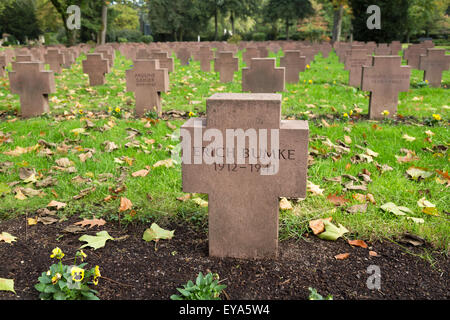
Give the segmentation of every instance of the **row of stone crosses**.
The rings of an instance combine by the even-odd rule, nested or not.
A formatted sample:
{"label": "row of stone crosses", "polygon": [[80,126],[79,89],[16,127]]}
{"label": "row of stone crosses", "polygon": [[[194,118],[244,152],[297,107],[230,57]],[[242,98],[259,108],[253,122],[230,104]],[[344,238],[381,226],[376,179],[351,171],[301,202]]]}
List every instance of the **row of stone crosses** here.
{"label": "row of stone crosses", "polygon": [[[203,71],[209,71],[211,59],[215,61],[214,68],[223,82],[233,81],[234,73],[239,70],[239,61],[234,56],[238,50],[245,50],[243,57],[247,67],[242,70],[242,89],[252,93],[217,93],[206,100],[206,119],[190,118],[181,126],[183,160],[182,165],[182,186],[184,192],[208,194],[208,225],[209,252],[210,256],[253,259],[258,258],[277,258],[278,252],[279,197],[306,198],[309,128],[308,122],[303,120],[281,120],[282,95],[278,93],[284,90],[285,82],[299,83],[299,75],[320,51],[325,58],[333,48],[329,43],[309,44],[298,42],[269,42],[258,45],[253,44],[234,46],[225,43],[197,44],[154,44],[149,46],[125,44],[95,48],[95,53],[89,53],[92,48],[82,45],[68,49],[58,48],[12,52],[16,58],[9,73],[11,92],[20,94],[22,116],[37,115],[48,110],[47,95],[55,90],[53,72],[59,73],[61,66],[69,67],[82,52],[86,55],[82,70],[89,75],[91,85],[105,84],[105,76],[113,65],[115,49],[132,61],[134,66],[126,72],[127,90],[136,92],[136,114],[142,114],[150,106],[157,106],[160,110],[159,93],[167,91],[169,86],[169,72],[173,72],[174,64],[171,56],[175,53],[183,65],[188,64],[191,58],[199,61]],[[410,46],[406,51],[408,66],[401,66],[400,43],[385,44],[354,43],[335,43],[334,50],[350,72],[351,84],[371,92],[370,116],[376,119],[383,108],[392,111],[397,106],[398,92],[409,90],[410,68],[423,68],[430,83],[434,83],[435,75],[448,69],[448,56],[440,50],[432,49],[432,44],[426,43]],[[213,161],[195,161],[200,151],[211,149],[211,136],[206,140],[202,134],[201,145],[196,145],[196,134],[214,129],[214,145],[220,137],[227,137],[229,129],[250,133],[258,131],[257,161],[252,163],[247,156],[245,163]],[[278,52],[281,48],[284,52],[280,68],[276,68],[276,60],[268,57],[268,51]],[[234,146],[234,135],[231,152],[235,158],[239,152],[245,151],[248,155],[253,154],[249,145],[244,144],[244,151]],[[260,142],[265,132],[266,143],[270,134],[270,150],[267,143],[264,151]],[[220,151],[224,154],[226,149],[218,147],[208,151],[218,157]],[[263,168],[269,165],[274,169],[272,174],[262,174]],[[4,54],[3,59],[8,56],[5,66],[11,57],[11,52]],[[262,161],[261,154],[270,158],[270,162]],[[50,65],[50,71],[44,71],[44,62]],[[228,153],[228,140],[225,145]],[[218,48],[214,53],[212,47]]]}
{"label": "row of stone crosses", "polygon": [[[169,91],[169,73],[174,71],[173,52],[183,65],[188,65],[191,59],[200,61],[201,71],[210,72],[211,61],[214,61],[214,71],[220,73],[220,81],[224,83],[233,81],[234,73],[239,71],[239,59],[235,57],[238,50],[244,50],[243,57],[246,67],[242,69],[242,92],[269,93],[281,92],[285,90],[285,83],[299,83],[299,73],[304,71],[319,52],[326,59],[333,48],[349,74],[349,85],[371,92],[371,98],[369,104],[369,118],[374,119],[381,118],[385,109],[392,115],[396,113],[398,101],[398,93],[409,90],[411,68],[425,70],[424,77],[432,87],[441,87],[442,72],[449,69],[450,57],[445,54],[445,49],[435,49],[431,41],[411,45],[403,52],[408,65],[402,67],[402,59],[398,54],[402,48],[400,42],[396,41],[389,44],[377,44],[373,42],[337,42],[332,46],[328,43],[309,43],[297,41],[261,42],[242,42],[239,46],[220,42],[185,43],[125,44],[116,44],[94,47],[84,44],[69,48],[59,47],[44,47],[9,49],[0,54],[0,76],[4,76],[6,66],[11,62],[12,70],[9,74],[11,92],[20,95],[21,113],[22,117],[36,116],[49,111],[48,94],[55,92],[54,73],[60,74],[63,68],[70,68],[80,54],[84,53],[87,57],[82,63],[84,73],[88,74],[90,86],[105,85],[105,75],[111,71],[115,57],[115,50],[119,50],[126,58],[133,61],[133,68],[126,72],[127,91],[134,91],[136,99],[136,115],[141,116],[150,110],[156,110],[160,115],[161,111],[160,93]],[[276,67],[276,58],[268,58],[269,51],[278,52],[281,48],[285,54],[280,60],[280,67]],[[48,64],[50,71],[44,71],[44,64]]]}

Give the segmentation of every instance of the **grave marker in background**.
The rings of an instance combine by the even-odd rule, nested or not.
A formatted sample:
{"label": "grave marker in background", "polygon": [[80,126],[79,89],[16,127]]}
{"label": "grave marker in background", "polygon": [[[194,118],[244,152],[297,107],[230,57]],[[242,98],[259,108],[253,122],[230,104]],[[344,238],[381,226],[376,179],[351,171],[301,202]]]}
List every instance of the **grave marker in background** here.
{"label": "grave marker in background", "polygon": [[253,93],[271,93],[280,92],[285,90],[285,68],[276,68],[276,58],[253,58],[251,64],[250,68],[242,68],[242,91],[249,91]]}
{"label": "grave marker in background", "polygon": [[127,91],[131,91],[135,93],[136,107],[135,114],[139,117],[143,116],[148,111],[154,111],[161,115],[162,111],[160,99],[160,92],[167,92],[169,89],[169,81],[168,70],[159,68],[159,60],[136,60],[132,69],[126,71]]}
{"label": "grave marker in background", "polygon": [[432,87],[441,87],[442,75],[443,71],[449,70],[450,66],[450,56],[446,54],[446,49],[441,49],[427,48],[427,55],[421,55],[419,59],[419,69],[424,71],[424,81],[427,80]]}
{"label": "grave marker in background", "polygon": [[16,63],[15,70],[9,73],[9,77],[11,92],[20,96],[21,113],[21,117],[25,118],[29,117],[38,116],[49,111],[48,94],[56,92],[53,71],[45,71],[43,62],[22,62],[20,63]]}
{"label": "grave marker in background", "polygon": [[361,90],[366,91],[370,91],[369,114],[370,119],[379,119],[383,118],[382,112],[386,109],[389,113],[390,118],[397,112],[398,98],[399,92],[405,92],[409,90],[411,69],[411,66],[401,66],[401,56],[374,56],[372,66],[363,66]]}
{"label": "grave marker in background", "polygon": [[87,59],[82,62],[83,69],[83,73],[88,74],[89,78],[90,86],[94,86],[101,85],[105,84],[105,74],[110,73],[109,61],[103,57],[103,53],[95,53],[91,54],[86,54]]}

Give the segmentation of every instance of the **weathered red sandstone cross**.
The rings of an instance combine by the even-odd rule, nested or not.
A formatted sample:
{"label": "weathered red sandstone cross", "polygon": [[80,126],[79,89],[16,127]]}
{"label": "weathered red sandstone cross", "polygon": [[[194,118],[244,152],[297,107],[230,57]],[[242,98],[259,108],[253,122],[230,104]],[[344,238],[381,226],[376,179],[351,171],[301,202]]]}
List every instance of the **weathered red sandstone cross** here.
{"label": "weathered red sandstone cross", "polygon": [[21,115],[24,118],[38,116],[49,111],[48,98],[48,94],[56,92],[53,71],[45,71],[43,62],[22,62],[15,64],[15,71],[9,72],[10,88],[12,93],[20,95]]}
{"label": "weathered red sandstone cross", "polygon": [[218,52],[215,59],[214,68],[215,71],[220,73],[220,82],[225,83],[233,81],[234,76],[234,72],[239,71],[239,58],[233,56],[233,52]]}
{"label": "weathered red sandstone cross", "polygon": [[387,110],[390,116],[392,116],[397,112],[398,96],[399,92],[404,92],[409,91],[411,67],[401,65],[401,56],[374,56],[372,66],[363,66],[361,90],[366,91],[370,91],[369,114],[370,119],[379,119],[383,118],[382,111]]}
{"label": "weathered red sandstone cross", "polygon": [[[271,94],[225,93],[212,95],[207,101],[206,106],[207,118],[191,118],[181,127],[182,147],[182,183],[184,192],[209,193],[209,252],[211,256],[243,258],[277,258],[278,230],[279,196],[298,198],[306,197],[306,183],[309,127],[307,121],[295,120],[281,120],[281,94]],[[277,167],[267,175],[261,171]],[[199,160],[195,158],[204,153],[205,158]],[[210,161],[206,155],[215,156],[214,161]],[[220,148],[219,140],[226,138]],[[238,162],[239,154],[245,161]],[[274,162],[269,165],[268,158]],[[234,160],[229,162],[228,155]]]}
{"label": "weathered red sandstone cross", "polygon": [[158,60],[135,60],[134,63],[133,69],[127,70],[126,75],[127,91],[131,91],[135,92],[136,106],[135,112],[138,117],[143,116],[148,111],[156,111],[159,116],[162,112],[160,98],[160,92],[167,92],[169,89],[169,79],[168,70],[160,68]]}
{"label": "weathered red sandstone cross", "polygon": [[288,83],[298,83],[299,79],[299,72],[305,71],[306,63],[306,57],[301,55],[299,50],[286,50],[284,56],[280,58],[280,66],[286,68],[285,75],[285,81]]}
{"label": "weathered red sandstone cross", "polygon": [[87,59],[82,61],[83,68],[83,72],[89,75],[90,86],[94,86],[101,85],[105,84],[105,74],[110,72],[109,61],[105,57],[104,59],[102,53],[95,53],[91,54],[87,54]]}
{"label": "weathered red sandstone cross", "polygon": [[445,49],[433,49],[427,48],[427,55],[421,55],[419,62],[419,70],[425,70],[424,75],[424,80],[427,80],[431,86],[436,87],[441,87],[442,73],[450,68],[450,55],[446,55]]}
{"label": "weathered red sandstone cross", "polygon": [[276,68],[276,58],[253,58],[249,68],[242,68],[242,91],[249,91],[253,93],[273,93],[280,92],[285,90],[285,67]]}
{"label": "weathered red sandstone cross", "polygon": [[210,72],[211,68],[211,62],[214,58],[214,54],[210,47],[206,46],[201,46],[197,55],[199,61],[200,59],[200,67],[202,71],[206,72]]}

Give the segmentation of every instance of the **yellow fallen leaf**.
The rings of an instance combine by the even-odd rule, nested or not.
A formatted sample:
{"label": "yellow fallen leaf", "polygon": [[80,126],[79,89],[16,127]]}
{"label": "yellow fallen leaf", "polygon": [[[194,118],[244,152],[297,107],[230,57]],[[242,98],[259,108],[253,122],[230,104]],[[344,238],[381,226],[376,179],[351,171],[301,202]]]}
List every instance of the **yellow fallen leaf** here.
{"label": "yellow fallen leaf", "polygon": [[192,201],[193,201],[198,205],[201,207],[208,207],[208,201],[206,201],[202,199],[197,197],[198,198],[193,198]]}
{"label": "yellow fallen leaf", "polygon": [[161,160],[157,162],[152,166],[155,168],[161,166],[166,166],[164,167],[169,168],[174,167],[173,159],[171,158],[169,158],[165,160]]}
{"label": "yellow fallen leaf", "polygon": [[38,222],[36,218],[28,218],[27,221],[28,225],[36,225],[37,223]]}
{"label": "yellow fallen leaf", "polygon": [[284,197],[282,198],[281,199],[279,203],[279,208],[282,210],[292,210],[293,208],[290,202]]}

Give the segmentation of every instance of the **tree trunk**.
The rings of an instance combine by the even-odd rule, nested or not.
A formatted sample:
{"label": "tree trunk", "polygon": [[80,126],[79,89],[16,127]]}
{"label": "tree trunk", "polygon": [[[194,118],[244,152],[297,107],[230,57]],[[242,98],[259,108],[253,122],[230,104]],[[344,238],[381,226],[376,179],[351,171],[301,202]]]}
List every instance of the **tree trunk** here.
{"label": "tree trunk", "polygon": [[102,45],[106,43],[107,22],[107,6],[105,3],[102,7],[102,23],[101,32],[100,36],[101,36],[100,40],[100,44],[102,44]]}
{"label": "tree trunk", "polygon": [[335,9],[334,12],[333,30],[332,37],[332,43],[337,42],[335,41],[340,41],[341,33],[342,22],[343,14],[344,7],[342,5],[338,7],[340,8]]}
{"label": "tree trunk", "polygon": [[286,40],[289,40],[289,19],[286,19],[285,24],[286,22],[285,26],[286,38]]}
{"label": "tree trunk", "polygon": [[215,21],[215,34],[214,38],[216,42],[218,38],[218,10],[216,7],[215,13],[215,17],[214,15]]}
{"label": "tree trunk", "polygon": [[230,18],[230,20],[232,28],[232,35],[236,34],[235,33],[235,18],[234,11],[231,11]]}

